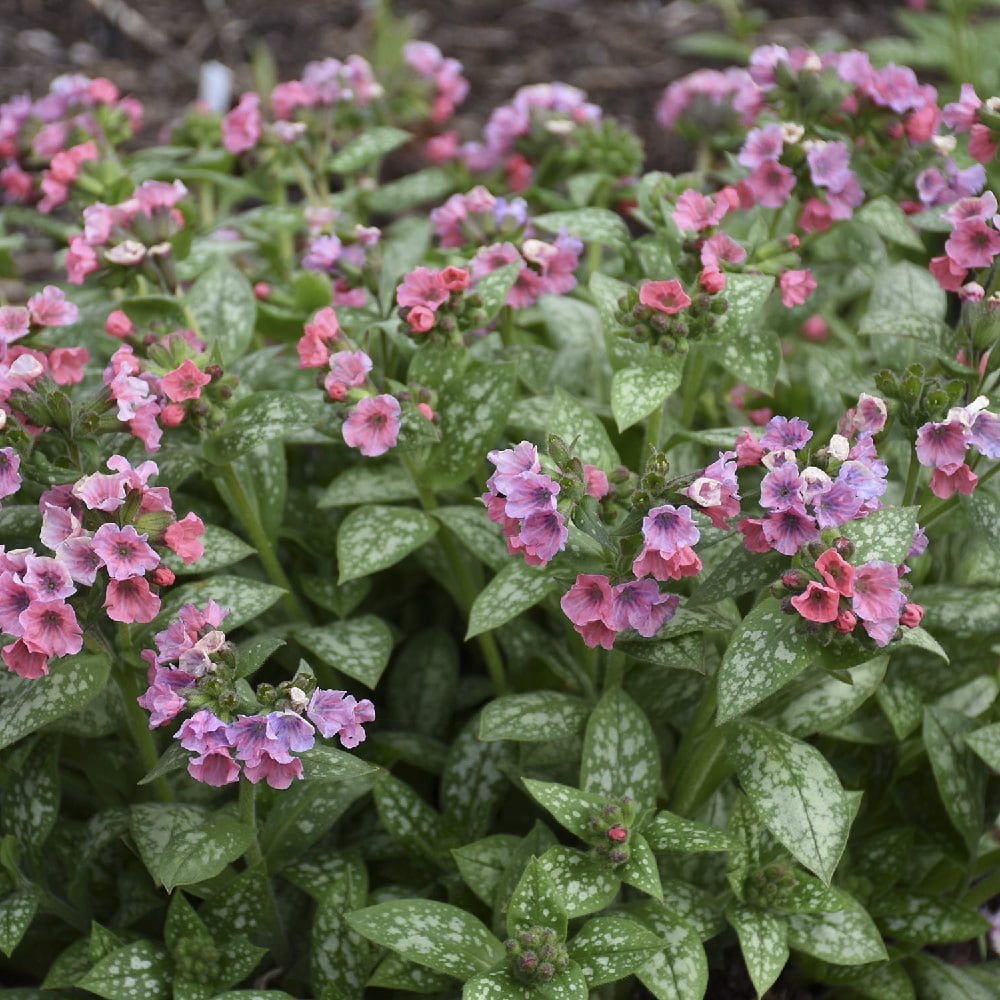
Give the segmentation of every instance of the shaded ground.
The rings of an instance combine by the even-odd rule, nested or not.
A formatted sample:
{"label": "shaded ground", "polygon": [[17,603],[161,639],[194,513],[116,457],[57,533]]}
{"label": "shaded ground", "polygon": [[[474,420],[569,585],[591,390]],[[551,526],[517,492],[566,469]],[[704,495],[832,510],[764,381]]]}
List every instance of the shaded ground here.
{"label": "shaded ground", "polygon": [[[199,64],[216,58],[237,71],[237,90],[250,84],[248,57],[253,46],[262,42],[273,52],[281,79],[295,78],[309,60],[366,51],[374,3],[357,0],[131,0],[49,0],[0,0],[0,100],[27,90],[38,96],[56,73],[73,72],[107,76],[145,102],[150,126],[163,124],[196,95]],[[472,87],[459,123],[473,132],[492,107],[506,100],[523,84],[560,79],[585,89],[591,99],[634,129],[645,141],[649,166],[676,171],[686,166],[684,147],[656,127],[652,110],[666,83],[705,64],[705,59],[679,55],[675,41],[693,33],[720,29],[723,23],[713,4],[674,0],[395,0],[394,9],[412,19],[415,33],[463,62]],[[762,0],[755,5],[769,16],[756,40],[798,45],[833,38],[856,40],[893,32],[892,5],[842,0]]]}

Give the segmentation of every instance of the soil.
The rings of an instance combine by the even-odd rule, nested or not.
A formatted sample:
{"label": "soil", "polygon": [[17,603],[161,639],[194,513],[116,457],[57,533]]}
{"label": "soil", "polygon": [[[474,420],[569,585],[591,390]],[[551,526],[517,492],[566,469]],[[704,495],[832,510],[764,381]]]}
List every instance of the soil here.
{"label": "soil", "polygon": [[[306,61],[366,51],[373,23],[373,4],[347,0],[0,0],[0,102],[25,91],[39,97],[56,74],[74,72],[107,77],[145,103],[147,133],[154,135],[197,95],[199,64],[216,58],[236,73],[236,93],[251,86],[250,54],[261,43],[272,52],[280,79],[297,78]],[[724,23],[715,5],[671,0],[396,0],[394,10],[410,20],[414,36],[435,42],[445,54],[462,60],[472,88],[456,124],[469,138],[476,133],[491,109],[526,84],[559,79],[585,89],[590,99],[635,131],[645,143],[648,167],[678,172],[689,166],[685,144],[656,126],[652,110],[667,83],[711,62],[676,51],[676,40],[697,32],[720,31]],[[892,5],[848,0],[759,0],[755,6],[768,16],[753,41],[797,45],[858,41],[896,32]],[[755,994],[743,969],[714,970],[706,1000],[749,1000]],[[782,981],[766,994],[767,1000],[805,1000],[818,994]]]}

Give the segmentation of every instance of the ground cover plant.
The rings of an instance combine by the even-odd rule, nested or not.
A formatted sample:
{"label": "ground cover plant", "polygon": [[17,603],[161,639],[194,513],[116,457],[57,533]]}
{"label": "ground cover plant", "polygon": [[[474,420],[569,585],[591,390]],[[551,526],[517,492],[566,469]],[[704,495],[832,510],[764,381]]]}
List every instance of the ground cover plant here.
{"label": "ground cover plant", "polygon": [[998,991],[1000,964],[987,956],[1000,894],[998,644],[1000,541],[996,159],[1000,101],[969,84],[941,93],[902,64],[875,65],[865,52],[757,47],[745,68],[701,71],[667,86],[653,114],[698,147],[699,171],[675,176],[644,163],[640,143],[576,88],[553,82],[520,89],[469,137],[450,127],[468,88],[459,62],[387,24],[370,56],[327,56],[280,83],[259,63],[259,84],[224,111],[190,108],[154,144],[135,141],[142,107],[107,79],[69,76],[0,104],[0,264],[11,273],[24,247],[53,253],[51,279],[0,309],[0,658],[0,941],[8,996],[138,998],[436,996],[475,999],[765,995],[986,1000]]}

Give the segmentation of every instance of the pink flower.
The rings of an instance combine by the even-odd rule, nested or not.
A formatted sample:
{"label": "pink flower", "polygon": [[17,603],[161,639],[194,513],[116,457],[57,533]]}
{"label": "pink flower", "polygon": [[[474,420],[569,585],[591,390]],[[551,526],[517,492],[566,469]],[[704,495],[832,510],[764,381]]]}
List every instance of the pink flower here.
{"label": "pink flower", "polygon": [[211,377],[206,373],[201,371],[190,358],[186,358],[178,367],[162,377],[159,384],[167,398],[173,402],[180,402],[200,398],[202,388],[211,382]]}
{"label": "pink flower", "polygon": [[1000,234],[986,225],[981,218],[972,218],[959,222],[944,245],[946,254],[957,266],[965,268],[984,268],[990,266],[994,258],[1000,251]]}
{"label": "pink flower", "polygon": [[677,199],[675,210],[670,214],[679,229],[699,231],[717,225],[729,210],[731,205],[728,199],[718,197],[714,198],[707,197],[692,189],[686,189]]}
{"label": "pink flower", "polygon": [[855,569],[854,592],[852,599],[852,609],[858,617],[866,621],[875,621],[889,619],[896,623],[904,600],[899,588],[899,579],[896,566],[888,562],[875,560]]}
{"label": "pink flower", "polygon": [[964,284],[967,274],[967,269],[959,265],[948,256],[931,257],[929,264],[929,270],[942,288],[947,291],[958,291]]}
{"label": "pink flower", "polygon": [[63,326],[75,323],[78,318],[78,307],[73,303],[66,301],[64,293],[56,286],[48,285],[40,292],[28,299],[27,306],[33,323],[39,326]]}
{"label": "pink flower", "polygon": [[911,602],[905,604],[900,615],[900,624],[908,628],[916,628],[920,623],[924,613],[923,607],[917,604]]}
{"label": "pink flower", "polygon": [[440,271],[419,267],[408,274],[397,288],[397,303],[401,307],[422,305],[434,312],[450,295]]}
{"label": "pink flower", "polygon": [[11,496],[19,490],[21,485],[21,476],[19,471],[21,458],[19,454],[10,447],[0,449],[0,498]]}
{"label": "pink flower", "polygon": [[82,347],[53,348],[49,353],[49,375],[58,385],[68,385],[80,383],[84,376],[84,368],[90,357],[88,351]]}
{"label": "pink flower", "polygon": [[845,561],[835,549],[831,548],[825,551],[816,559],[815,566],[820,572],[826,584],[839,592],[842,596],[849,597],[853,594],[854,567]]}
{"label": "pink flower", "polygon": [[806,514],[803,508],[793,505],[785,510],[771,512],[763,521],[761,527],[764,537],[771,547],[785,555],[792,556],[804,545],[818,538],[819,532],[813,519]]}
{"label": "pink flower", "polygon": [[555,509],[547,511],[531,513],[521,524],[520,530],[515,538],[508,538],[508,548],[522,551],[526,562],[531,565],[545,565],[560,551],[565,547],[568,532],[563,514]]}
{"label": "pink flower", "polygon": [[804,592],[791,598],[790,602],[802,617],[810,621],[823,623],[836,621],[839,613],[839,595],[837,591],[813,581],[809,581]]}
{"label": "pink flower", "polygon": [[794,173],[787,167],[774,161],[764,161],[745,180],[758,204],[770,208],[779,208],[784,205],[796,183]]}
{"label": "pink flower", "polygon": [[769,450],[776,450],[789,449],[795,451],[803,447],[812,438],[812,432],[805,421],[798,417],[788,418],[781,416],[775,416],[767,422],[765,432],[760,439],[760,446]]}
{"label": "pink flower", "polygon": [[620,584],[613,589],[611,607],[606,624],[616,632],[631,627],[647,638],[652,637],[675,612],[679,599],[676,594],[662,594],[654,580],[643,579]]}
{"label": "pink flower", "polygon": [[174,522],[165,529],[163,539],[166,545],[186,564],[195,562],[202,557],[205,548],[199,539],[204,533],[204,525],[201,519],[193,512],[189,512],[184,518]]}
{"label": "pink flower", "polygon": [[348,749],[354,748],[367,737],[361,723],[375,721],[375,711],[371,701],[367,699],[360,701],[342,691],[317,688],[313,693],[305,712],[324,738],[338,737],[342,746]]}
{"label": "pink flower", "polygon": [[679,507],[669,504],[650,509],[642,524],[642,531],[645,547],[657,550],[666,556],[684,546],[693,546],[699,539],[700,533],[692,518],[690,508],[685,505]]}
{"label": "pink flower", "polygon": [[374,457],[382,454],[395,445],[398,437],[400,420],[400,404],[392,395],[381,394],[375,397],[367,397],[360,400],[342,426],[342,435],[348,446],[358,448],[363,456]]}
{"label": "pink flower", "polygon": [[934,469],[929,486],[933,494],[942,499],[946,499],[956,492],[967,495],[973,491],[978,482],[978,478],[965,463],[943,465]]}
{"label": "pink flower", "polygon": [[104,563],[112,580],[123,580],[142,575],[156,568],[160,561],[159,556],[148,544],[146,535],[138,533],[134,527],[130,525],[119,527],[111,521],[102,525],[95,531],[92,544],[94,550]]}
{"label": "pink flower", "polygon": [[643,305],[669,315],[674,315],[691,304],[691,300],[685,292],[679,281],[674,279],[664,281],[646,282],[640,287],[639,296],[639,301]]}
{"label": "pink flower", "polygon": [[29,652],[43,654],[48,657],[56,658],[77,653],[82,649],[82,632],[72,607],[61,601],[36,601],[20,614],[19,619],[23,632],[21,639]]}
{"label": "pink flower", "polygon": [[947,466],[958,466],[964,462],[964,455],[970,441],[971,433],[967,425],[958,421],[949,420],[942,422],[929,422],[918,428],[916,440],[916,454],[920,464],[930,467],[941,468]]}
{"label": "pink flower", "polygon": [[633,574],[638,578],[650,576],[659,581],[664,581],[668,579],[676,580],[699,573],[702,567],[701,561],[691,546],[683,546],[668,554],[645,545],[640,553],[633,561],[631,568]]}
{"label": "pink flower", "polygon": [[612,593],[609,581],[606,576],[594,574],[579,574],[571,587],[560,600],[560,605],[567,618],[575,625],[583,625],[590,622],[605,620],[610,612]]}
{"label": "pink flower", "polygon": [[810,270],[788,270],[782,273],[779,278],[779,283],[781,291],[782,304],[788,308],[803,304],[815,289],[817,284]]}
{"label": "pink flower", "polygon": [[406,321],[414,333],[424,333],[429,331],[434,326],[436,319],[434,311],[430,308],[421,304],[417,304],[408,309],[406,315]]}
{"label": "pink flower", "polygon": [[606,496],[610,489],[608,479],[605,473],[595,466],[585,463],[583,467],[585,491],[587,494],[599,500]]}
{"label": "pink flower", "polygon": [[25,557],[25,570],[22,575],[22,583],[31,593],[31,601],[63,601],[77,591],[66,566],[58,559],[30,554]]}
{"label": "pink flower", "polygon": [[223,146],[231,153],[238,155],[254,147],[261,137],[261,117],[259,109],[259,96],[252,92],[246,92],[241,97],[237,106],[225,115],[221,124]]}
{"label": "pink flower", "polygon": [[10,671],[25,679],[36,679],[48,673],[48,656],[44,653],[31,651],[19,637],[16,641],[3,647],[0,651],[0,655]]}
{"label": "pink flower", "polygon": [[108,582],[104,607],[110,619],[125,623],[144,623],[152,621],[160,610],[160,598],[153,594],[145,577],[136,576],[121,580],[112,579]]}

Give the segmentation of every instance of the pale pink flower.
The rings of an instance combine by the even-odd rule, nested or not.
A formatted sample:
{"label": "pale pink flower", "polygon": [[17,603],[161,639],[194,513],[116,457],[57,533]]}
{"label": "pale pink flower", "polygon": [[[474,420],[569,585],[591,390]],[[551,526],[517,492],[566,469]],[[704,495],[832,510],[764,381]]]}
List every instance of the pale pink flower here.
{"label": "pale pink flower", "polygon": [[976,217],[963,220],[955,227],[945,245],[945,254],[960,268],[982,268],[990,266],[994,258],[1000,251],[1000,234],[986,225],[981,218]]}
{"label": "pale pink flower", "polygon": [[639,289],[639,301],[643,305],[669,315],[674,315],[691,304],[691,299],[685,292],[679,281],[675,279],[670,279],[664,281],[646,282]]}
{"label": "pale pink flower", "polygon": [[78,318],[78,307],[65,299],[64,293],[57,286],[49,285],[28,299],[27,306],[32,322],[39,326],[60,326],[69,325],[76,322]]}
{"label": "pale pink flower", "polygon": [[144,623],[152,621],[160,610],[160,598],[152,593],[145,577],[137,576],[121,580],[112,579],[108,582],[104,607],[110,620],[126,623]]}
{"label": "pale pink flower", "polygon": [[787,309],[803,304],[815,289],[817,285],[816,281],[810,270],[786,270],[779,276],[782,303]]}
{"label": "pale pink flower", "polygon": [[223,145],[231,153],[238,155],[247,151],[256,145],[261,135],[261,117],[259,109],[260,98],[255,92],[246,92],[241,97],[237,106],[225,115],[221,124]]}
{"label": "pale pink flower", "polygon": [[595,574],[578,574],[574,583],[560,600],[560,605],[567,618],[575,625],[582,625],[589,622],[605,620],[610,612],[612,593],[609,581],[606,576]]}
{"label": "pale pink flower", "polygon": [[160,381],[160,387],[167,398],[173,402],[181,402],[187,400],[199,399],[203,387],[211,382],[211,377],[206,373],[201,371],[198,367],[190,358],[186,358],[179,366],[162,377]]}
{"label": "pale pink flower", "polygon": [[392,395],[382,394],[375,397],[366,397],[360,400],[342,425],[342,435],[348,446],[359,449],[362,455],[373,457],[383,454],[396,444],[399,431],[400,404]]}
{"label": "pale pink flower", "polygon": [[23,631],[21,639],[28,651],[56,658],[78,653],[82,647],[82,631],[72,607],[62,601],[35,601],[19,615],[19,620]]}
{"label": "pale pink flower", "polygon": [[185,517],[168,525],[164,532],[164,542],[184,563],[189,564],[197,561],[203,555],[204,547],[199,539],[204,533],[204,525],[201,519],[193,512],[189,512]]}
{"label": "pale pink flower", "polygon": [[94,550],[103,561],[112,580],[123,580],[146,573],[156,568],[160,561],[159,556],[148,544],[147,535],[138,533],[132,525],[120,527],[112,522],[108,522],[98,527],[94,534],[92,544]]}

